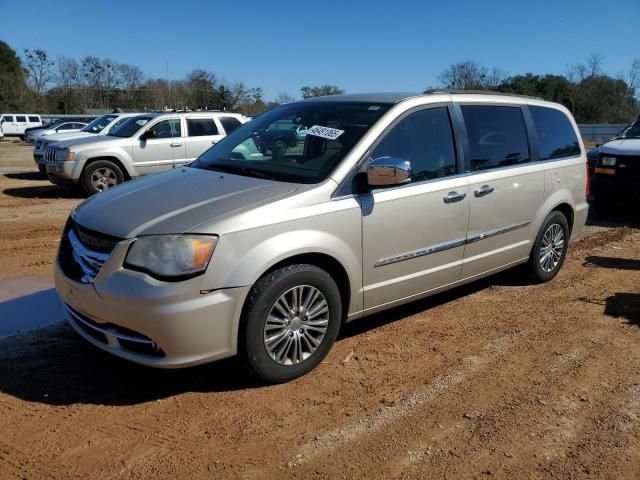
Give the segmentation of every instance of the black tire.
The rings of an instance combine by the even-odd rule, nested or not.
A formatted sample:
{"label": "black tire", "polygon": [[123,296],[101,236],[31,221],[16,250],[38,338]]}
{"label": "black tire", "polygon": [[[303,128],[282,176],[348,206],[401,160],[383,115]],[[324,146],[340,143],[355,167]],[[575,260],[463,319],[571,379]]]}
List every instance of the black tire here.
{"label": "black tire", "polygon": [[[557,274],[564,262],[567,252],[569,237],[569,228],[567,219],[560,211],[553,211],[547,217],[543,223],[534,243],[530,256],[528,264],[528,268],[532,277],[536,282],[541,283],[552,280]],[[562,232],[562,244],[561,253],[558,253],[559,242],[555,240],[553,230]],[[541,250],[543,247],[549,250],[557,253],[551,255],[550,260],[547,256],[547,262],[543,262],[544,254]],[[549,239],[554,239],[551,246],[545,245]],[[547,239],[544,235],[548,235]]]}
{"label": "black tire", "polygon": [[[122,171],[119,166],[112,162],[107,160],[99,160],[91,163],[86,166],[80,178],[80,184],[87,195],[92,195],[111,188],[124,182],[124,176]],[[103,175],[105,178],[101,188],[98,181],[94,176]]]}
{"label": "black tire", "polygon": [[[332,277],[325,271],[315,266],[304,264],[295,264],[269,273],[256,282],[248,295],[238,333],[238,352],[243,364],[250,374],[262,382],[271,383],[280,383],[292,380],[307,373],[317,366],[327,355],[336,339],[342,319],[342,303],[338,288]],[[265,326],[269,315],[279,299],[296,287],[304,287],[318,290],[325,298],[328,309],[326,331],[313,351],[307,350],[307,357],[297,363],[284,364],[276,360],[267,350]],[[290,320],[294,332],[288,331],[289,323],[285,326],[276,326],[276,337],[279,329],[283,329],[282,341],[272,343],[284,349],[287,356],[291,349],[285,345],[293,345],[287,336],[299,338],[298,332],[305,331],[300,335],[310,337],[310,330],[304,330],[307,324],[301,323],[297,312],[294,319],[298,319],[299,331],[294,324],[294,320]],[[302,348],[306,348],[302,338],[298,343]],[[311,343],[307,341],[306,345],[311,347]]]}
{"label": "black tire", "polygon": [[278,140],[274,142],[272,149],[272,155],[276,157],[284,157],[288,149],[288,147],[285,141],[281,140]]}
{"label": "black tire", "polygon": [[38,164],[38,169],[39,173],[42,178],[47,178],[46,166],[42,164]]}

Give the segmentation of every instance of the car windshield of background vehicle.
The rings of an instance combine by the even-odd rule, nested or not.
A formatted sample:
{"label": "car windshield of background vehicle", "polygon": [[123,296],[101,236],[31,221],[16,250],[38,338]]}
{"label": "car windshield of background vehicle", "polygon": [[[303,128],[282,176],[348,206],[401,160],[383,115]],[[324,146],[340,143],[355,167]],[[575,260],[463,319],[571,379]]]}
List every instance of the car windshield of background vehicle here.
{"label": "car windshield of background vehicle", "polygon": [[307,183],[318,183],[327,178],[353,147],[371,127],[393,105],[384,103],[322,101],[318,102],[304,102],[279,106],[266,112],[240,127],[199,157],[191,167],[219,171],[286,182]]}
{"label": "car windshield of background vehicle", "polygon": [[140,117],[138,116],[129,118],[120,125],[111,130],[108,134],[110,136],[114,136],[124,138],[129,138],[137,132],[147,124],[153,117]]}
{"label": "car windshield of background vehicle", "polygon": [[117,118],[117,115],[104,115],[94,120],[83,128],[82,127],[81,131],[91,133],[98,133],[102,130],[115,119]]}
{"label": "car windshield of background vehicle", "polygon": [[632,124],[624,129],[617,138],[627,139],[631,139],[631,138],[635,139],[640,138],[640,124]]}

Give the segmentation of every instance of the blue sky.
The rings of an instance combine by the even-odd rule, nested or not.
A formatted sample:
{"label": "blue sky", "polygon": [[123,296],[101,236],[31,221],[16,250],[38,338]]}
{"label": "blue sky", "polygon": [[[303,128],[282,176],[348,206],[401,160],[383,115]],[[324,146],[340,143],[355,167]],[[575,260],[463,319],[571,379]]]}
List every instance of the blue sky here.
{"label": "blue sky", "polygon": [[335,84],[350,92],[395,91],[417,91],[436,84],[439,73],[451,63],[473,59],[488,67],[497,66],[509,73],[564,73],[568,64],[584,61],[590,52],[598,52],[605,56],[604,67],[612,76],[627,71],[634,57],[639,57],[638,32],[640,21],[640,0],[616,0],[613,5],[603,0],[453,1],[406,0],[332,1],[247,0],[231,2],[185,0],[162,1],[78,1],[0,0],[0,38],[20,53],[25,48],[43,48],[53,56],[64,55],[78,58],[93,55],[138,65],[148,77],[165,77],[168,63],[170,78],[179,79],[195,68],[205,68],[230,81],[243,80],[249,87],[261,86],[268,100],[283,91],[297,97],[302,85]]}

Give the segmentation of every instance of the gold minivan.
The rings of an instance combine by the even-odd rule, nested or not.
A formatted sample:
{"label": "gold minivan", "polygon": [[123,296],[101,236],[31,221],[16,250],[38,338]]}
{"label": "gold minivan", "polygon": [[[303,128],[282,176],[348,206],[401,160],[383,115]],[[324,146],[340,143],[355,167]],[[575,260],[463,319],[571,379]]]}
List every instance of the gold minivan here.
{"label": "gold minivan", "polygon": [[332,96],[305,100],[271,109],[242,126],[187,165],[136,180],[95,195],[72,212],[64,230],[56,263],[56,287],[67,306],[70,324],[89,342],[122,358],[153,367],[183,367],[238,355],[249,371],[265,382],[284,382],[310,371],[327,355],[343,323],[439,292],[524,263],[534,281],[550,281],[562,266],[569,242],[581,232],[588,213],[586,156],[574,119],[563,106],[538,99],[481,92],[432,91],[415,95],[384,94]]}

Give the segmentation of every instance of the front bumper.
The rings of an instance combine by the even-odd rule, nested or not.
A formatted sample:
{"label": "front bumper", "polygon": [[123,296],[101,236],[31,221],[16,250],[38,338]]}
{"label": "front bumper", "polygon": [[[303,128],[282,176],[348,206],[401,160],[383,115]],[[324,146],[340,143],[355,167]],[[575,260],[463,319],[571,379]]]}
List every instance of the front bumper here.
{"label": "front bumper", "polygon": [[46,167],[47,176],[50,182],[59,185],[67,185],[71,183],[77,183],[79,179],[79,174],[76,173],[76,163],[70,160],[69,162],[43,163]]}
{"label": "front bumper", "polygon": [[640,178],[626,176],[616,173],[615,175],[610,175],[596,174],[591,177],[590,191],[597,201],[598,197],[604,197],[608,199],[619,199],[627,197],[640,197]]}
{"label": "front bumper", "polygon": [[229,288],[201,294],[202,277],[176,283],[160,282],[142,273],[129,271],[115,266],[126,252],[127,246],[115,250],[92,285],[76,282],[65,275],[58,260],[55,267],[55,278],[56,290],[67,306],[68,322],[85,339],[103,350],[130,361],[152,367],[176,368],[205,363],[235,355],[237,351],[237,331],[243,303],[250,287]]}

